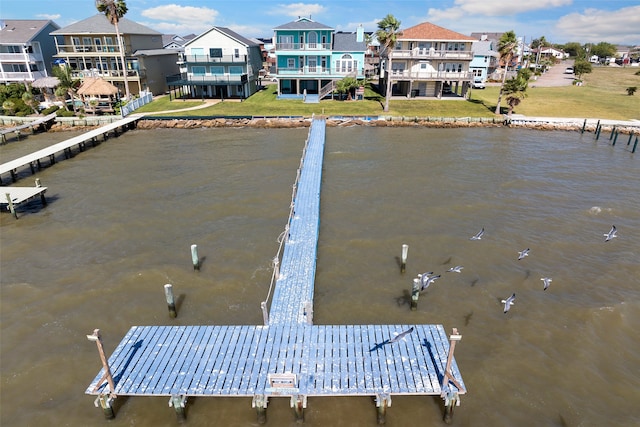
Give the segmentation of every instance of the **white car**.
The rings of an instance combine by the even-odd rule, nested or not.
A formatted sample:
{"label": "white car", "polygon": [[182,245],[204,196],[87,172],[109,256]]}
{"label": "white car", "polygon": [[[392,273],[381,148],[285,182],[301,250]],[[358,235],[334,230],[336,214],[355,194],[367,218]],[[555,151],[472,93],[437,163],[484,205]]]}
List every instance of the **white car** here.
{"label": "white car", "polygon": [[481,80],[474,80],[472,87],[476,89],[485,89],[485,83]]}
{"label": "white car", "polygon": [[574,71],[573,67],[569,67],[565,69],[564,74],[573,74],[574,72]]}

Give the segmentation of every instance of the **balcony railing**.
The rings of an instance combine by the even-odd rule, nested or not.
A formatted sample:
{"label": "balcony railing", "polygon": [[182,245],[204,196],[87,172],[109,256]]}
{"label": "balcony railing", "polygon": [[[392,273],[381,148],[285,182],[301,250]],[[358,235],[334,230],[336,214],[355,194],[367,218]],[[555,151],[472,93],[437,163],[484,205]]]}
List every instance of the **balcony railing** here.
{"label": "balcony railing", "polygon": [[28,81],[35,80],[41,78],[46,77],[46,73],[41,71],[32,71],[31,75],[27,72],[4,72],[0,73],[0,82]]}
{"label": "balcony railing", "polygon": [[337,77],[345,77],[349,76],[360,77],[364,76],[364,68],[352,69],[354,68],[338,69],[334,68],[317,66],[313,67],[306,66],[301,68],[297,67],[293,68],[281,67],[277,67],[276,73],[279,77],[296,76],[314,76]]}
{"label": "balcony railing", "polygon": [[247,62],[247,55],[224,55],[220,57],[215,57],[208,55],[183,55],[183,61],[189,63],[243,63],[243,64]]}
{"label": "balcony railing", "polygon": [[172,86],[187,85],[210,85],[233,84],[242,84],[241,74],[234,74],[214,75],[210,74],[202,75],[195,75],[190,73],[188,74],[178,74],[165,77],[167,84]]}
{"label": "balcony railing", "polygon": [[[4,63],[25,63],[25,53],[0,53],[0,61]],[[30,63],[42,62],[43,58],[41,54],[28,53],[26,57]]]}
{"label": "balcony railing", "polygon": [[441,81],[445,80],[464,81],[470,81],[473,77],[473,73],[468,71],[458,72],[436,71],[426,72],[413,72],[406,70],[393,70],[391,73],[391,80],[424,80]]}
{"label": "balcony railing", "polygon": [[[85,69],[86,70],[72,70],[71,74],[73,78],[100,77],[108,79],[117,80],[124,79],[124,75],[123,71],[119,70],[103,70],[93,69],[89,70]],[[135,70],[128,70],[127,77],[130,78],[139,79],[139,73]]]}
{"label": "balcony railing", "polygon": [[310,51],[327,50],[331,50],[331,43],[276,43],[276,51]]}
{"label": "balcony railing", "polygon": [[106,54],[119,53],[119,48],[117,44],[109,45],[83,44],[81,45],[58,45],[58,50],[59,54],[70,53],[85,53]]}
{"label": "balcony railing", "polygon": [[392,60],[397,59],[422,59],[445,60],[458,60],[471,61],[473,58],[473,51],[440,50],[423,48],[415,48],[410,50],[393,50],[391,56]]}

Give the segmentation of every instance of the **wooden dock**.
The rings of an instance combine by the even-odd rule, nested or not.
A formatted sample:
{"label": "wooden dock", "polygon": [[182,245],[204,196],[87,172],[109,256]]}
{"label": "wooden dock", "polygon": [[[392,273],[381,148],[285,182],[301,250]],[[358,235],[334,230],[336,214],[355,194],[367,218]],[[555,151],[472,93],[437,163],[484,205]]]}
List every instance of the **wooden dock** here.
{"label": "wooden dock", "polygon": [[314,325],[312,321],[312,305],[319,224],[319,205],[325,134],[325,120],[313,119],[294,187],[292,208],[283,238],[282,267],[275,263],[274,274],[276,281],[270,312],[266,313],[263,302],[265,325],[199,326],[133,326],[107,361],[98,330],[86,337],[97,343],[104,367],[86,389],[86,394],[97,395],[96,406],[101,406],[106,417],[113,417],[112,399],[118,396],[167,396],[179,418],[183,418],[185,406],[189,397],[252,397],[252,406],[257,410],[259,422],[265,422],[268,399],[280,396],[289,397],[298,420],[302,420],[308,397],[337,396],[371,396],[375,398],[379,422],[383,422],[393,395],[441,396],[445,403],[445,421],[450,421],[453,409],[467,391],[453,354],[455,343],[461,339],[456,330],[447,338],[443,325]]}
{"label": "wooden dock", "polygon": [[10,128],[4,129],[0,129],[0,136],[2,144],[7,142],[7,135],[13,133],[19,138],[23,129],[29,129],[33,133],[38,128],[42,126],[46,126],[50,122],[52,122],[55,118],[57,114],[53,113],[46,116],[38,118],[37,119],[21,125]]}
{"label": "wooden dock", "polygon": [[9,211],[13,214],[16,219],[18,218],[17,209],[20,205],[26,203],[39,196],[43,205],[46,206],[46,200],[44,194],[48,188],[40,185],[39,180],[36,180],[36,187],[0,187],[0,194],[5,194],[4,198],[0,198],[0,205],[6,204]]}
{"label": "wooden dock", "polygon": [[88,142],[91,142],[94,146],[98,141],[98,137],[102,137],[105,141],[111,133],[117,135],[136,123],[143,116],[139,115],[132,115],[128,117],[90,131],[83,134],[55,144],[38,151],[8,162],[0,164],[0,183],[2,183],[2,176],[6,174],[10,174],[12,181],[16,182],[18,178],[18,170],[29,167],[33,175],[37,169],[43,168],[42,159],[48,159],[50,165],[56,163],[56,154],[64,153],[66,159],[72,156],[72,148],[77,146],[78,151],[84,151]]}

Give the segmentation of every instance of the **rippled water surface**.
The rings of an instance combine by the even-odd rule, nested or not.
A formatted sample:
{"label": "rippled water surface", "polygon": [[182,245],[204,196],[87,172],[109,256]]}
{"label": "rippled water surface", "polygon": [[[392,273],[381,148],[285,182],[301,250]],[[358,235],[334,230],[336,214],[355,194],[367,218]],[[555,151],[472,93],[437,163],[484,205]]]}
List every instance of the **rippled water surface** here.
{"label": "rippled water surface", "polygon": [[[636,328],[640,325],[640,159],[619,142],[614,148],[603,136],[596,142],[592,134],[501,129],[328,128],[325,152],[314,313],[316,324],[443,324],[447,331],[456,326],[464,339],[456,346],[456,358],[469,391],[454,415],[454,426],[635,426],[640,424],[640,342]],[[0,216],[0,425],[5,426],[69,425],[172,426],[177,423],[166,398],[118,398],[116,419],[107,423],[84,390],[101,368],[95,345],[84,337],[100,327],[108,355],[132,325],[261,324],[260,303],[267,294],[278,237],[286,224],[293,183],[308,130],[203,129],[199,130],[134,130],[21,180],[16,185],[32,185],[35,176],[48,188],[46,209],[37,201],[20,211],[19,221],[4,211]],[[376,410],[369,397],[355,398],[310,398],[305,415],[307,426],[375,426]],[[256,426],[250,398],[200,398],[189,401],[188,425]],[[387,426],[442,425],[440,398],[395,396],[387,417]],[[0,156],[4,162],[76,134],[41,134],[0,146]],[[409,310],[408,300],[413,276],[425,270],[443,274],[420,298],[417,312]],[[287,398],[269,400],[268,425],[295,425]],[[180,301],[178,319],[169,319],[163,292],[164,283],[172,283]],[[200,273],[192,270],[189,245],[197,244],[204,261]],[[401,275],[397,262],[403,242],[409,245],[407,272]],[[515,292],[517,302],[505,316],[500,300]],[[615,223],[620,236],[605,244],[603,235]],[[483,227],[487,231],[480,242],[468,239]],[[530,256],[517,262],[518,252],[530,247]],[[460,274],[444,272],[457,264],[464,267]],[[545,292],[541,278],[547,276],[554,280]]]}

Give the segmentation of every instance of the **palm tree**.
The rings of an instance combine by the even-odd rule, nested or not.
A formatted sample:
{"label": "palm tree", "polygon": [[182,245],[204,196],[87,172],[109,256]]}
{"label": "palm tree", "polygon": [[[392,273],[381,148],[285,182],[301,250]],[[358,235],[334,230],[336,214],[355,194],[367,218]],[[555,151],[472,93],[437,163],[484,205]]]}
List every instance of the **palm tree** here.
{"label": "palm tree", "polygon": [[389,108],[389,102],[391,95],[391,81],[390,77],[391,63],[391,52],[394,48],[397,42],[397,37],[403,34],[399,30],[401,22],[396,19],[393,15],[389,14],[378,23],[378,29],[376,32],[376,36],[382,48],[381,55],[386,59],[385,76],[386,86],[384,112],[388,112]]}
{"label": "palm tree", "polygon": [[124,0],[96,0],[96,7],[99,12],[104,14],[109,21],[115,28],[119,51],[122,64],[122,68],[124,77],[124,82],[126,98],[128,101],[130,98],[130,92],[128,82],[127,73],[128,73],[125,60],[124,51],[124,46],[121,39],[118,24],[121,18],[127,13],[128,9]]}
{"label": "palm tree", "polygon": [[504,62],[504,70],[502,82],[496,107],[495,114],[500,114],[500,106],[507,74],[508,66],[515,54],[518,43],[514,30],[507,31],[501,37],[498,44],[498,51],[500,60]]}
{"label": "palm tree", "polygon": [[55,91],[55,96],[59,98],[64,102],[65,108],[68,112],[69,110],[66,100],[67,94],[71,99],[73,109],[75,113],[77,110],[75,99],[77,90],[80,84],[80,80],[73,78],[69,67],[64,65],[52,67],[52,74],[59,79],[59,83]]}
{"label": "palm tree", "polygon": [[517,76],[506,81],[503,87],[505,97],[508,107],[508,117],[510,118],[512,114],[514,108],[520,104],[523,99],[527,97],[526,91],[528,86],[528,82],[526,76],[519,73]]}

